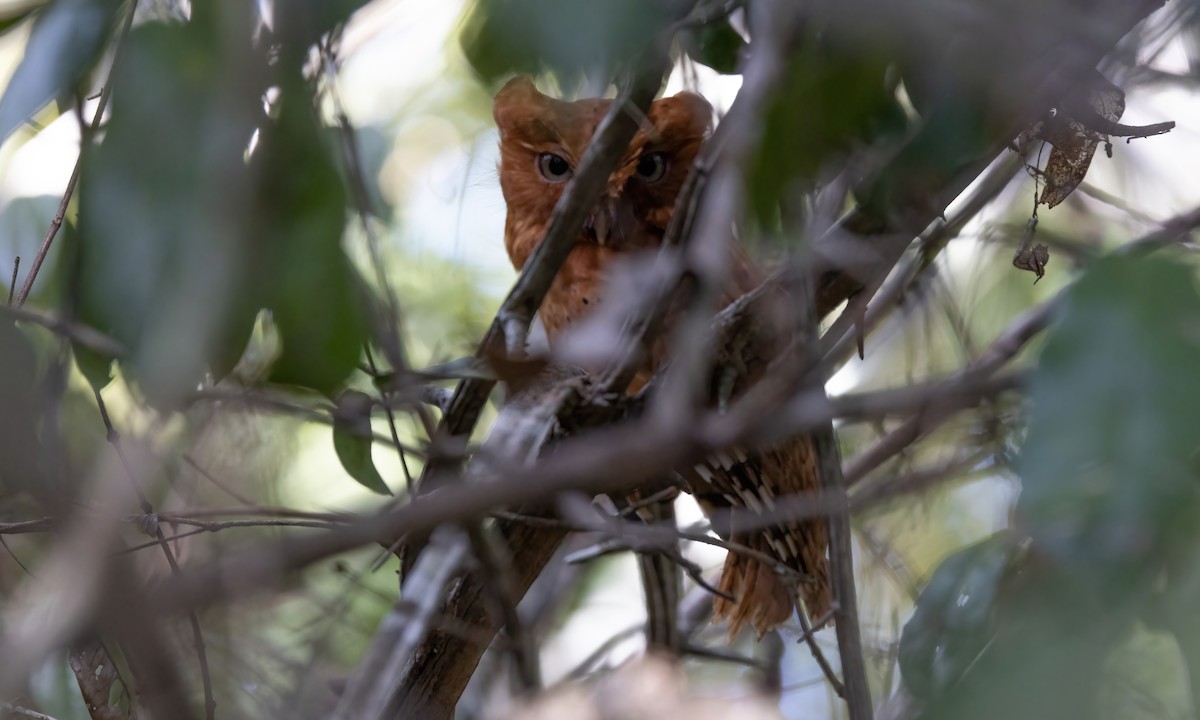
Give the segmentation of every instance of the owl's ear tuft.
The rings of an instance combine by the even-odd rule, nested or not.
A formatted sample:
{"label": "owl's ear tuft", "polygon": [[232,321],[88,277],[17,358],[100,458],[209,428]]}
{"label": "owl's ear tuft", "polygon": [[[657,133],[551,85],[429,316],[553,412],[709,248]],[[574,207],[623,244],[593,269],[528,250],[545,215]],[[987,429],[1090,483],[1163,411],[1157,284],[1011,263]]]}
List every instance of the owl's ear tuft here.
{"label": "owl's ear tuft", "polygon": [[527,123],[541,106],[546,97],[536,89],[532,79],[527,75],[518,75],[503,86],[496,94],[493,101],[493,117],[503,136],[516,126]]}
{"label": "owl's ear tuft", "polygon": [[652,109],[651,117],[660,131],[669,136],[684,135],[701,138],[711,129],[713,112],[711,104],[703,97],[695,93],[684,91],[673,96],[656,101]]}

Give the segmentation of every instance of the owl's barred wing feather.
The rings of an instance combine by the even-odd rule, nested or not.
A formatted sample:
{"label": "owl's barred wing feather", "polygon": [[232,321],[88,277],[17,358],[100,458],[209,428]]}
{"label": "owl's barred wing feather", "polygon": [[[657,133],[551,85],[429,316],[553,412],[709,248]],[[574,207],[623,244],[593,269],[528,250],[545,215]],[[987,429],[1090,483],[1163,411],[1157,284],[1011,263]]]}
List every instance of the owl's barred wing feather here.
{"label": "owl's barred wing feather", "polygon": [[[714,621],[727,621],[731,636],[749,623],[760,636],[789,619],[798,598],[815,622],[827,616],[832,603],[828,573],[826,524],[810,518],[799,522],[767,522],[763,527],[748,531],[735,531],[717,521],[713,529],[727,539],[774,558],[793,573],[783,573],[757,559],[732,551],[727,555],[719,589],[737,600],[714,599]],[[710,517],[721,518],[721,508],[743,508],[761,515],[775,512],[777,498],[820,492],[820,484],[812,442],[807,438],[796,438],[776,449],[748,453],[735,448],[712,456],[684,476],[701,506]]]}

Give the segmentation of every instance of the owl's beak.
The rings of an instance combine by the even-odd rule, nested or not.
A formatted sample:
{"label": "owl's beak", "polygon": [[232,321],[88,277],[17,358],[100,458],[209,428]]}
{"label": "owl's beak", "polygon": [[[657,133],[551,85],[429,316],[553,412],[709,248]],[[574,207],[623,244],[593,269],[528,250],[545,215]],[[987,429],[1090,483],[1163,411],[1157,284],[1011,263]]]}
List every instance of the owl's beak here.
{"label": "owl's beak", "polygon": [[585,222],[585,228],[590,230],[594,233],[597,243],[601,246],[607,246],[611,244],[619,244],[630,236],[634,223],[634,217],[632,208],[629,202],[620,197],[605,196]]}

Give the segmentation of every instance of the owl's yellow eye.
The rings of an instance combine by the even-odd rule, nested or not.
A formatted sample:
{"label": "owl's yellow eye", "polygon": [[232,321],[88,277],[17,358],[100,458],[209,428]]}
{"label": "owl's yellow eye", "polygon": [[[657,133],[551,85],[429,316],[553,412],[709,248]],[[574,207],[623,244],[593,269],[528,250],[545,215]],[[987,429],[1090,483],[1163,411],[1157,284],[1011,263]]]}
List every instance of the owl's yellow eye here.
{"label": "owl's yellow eye", "polygon": [[666,160],[662,153],[655,152],[641,156],[636,169],[637,175],[645,182],[652,183],[662,179],[666,172],[667,166]]}
{"label": "owl's yellow eye", "polygon": [[537,166],[542,177],[551,182],[563,182],[571,176],[571,169],[569,163],[562,157],[553,153],[541,153],[537,159]]}

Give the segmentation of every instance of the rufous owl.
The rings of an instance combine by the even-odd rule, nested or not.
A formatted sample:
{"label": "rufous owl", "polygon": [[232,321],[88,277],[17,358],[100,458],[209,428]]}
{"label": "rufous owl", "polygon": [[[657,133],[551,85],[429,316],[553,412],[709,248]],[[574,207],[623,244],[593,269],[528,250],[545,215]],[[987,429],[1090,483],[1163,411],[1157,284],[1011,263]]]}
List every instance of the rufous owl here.
{"label": "rufous owl", "polygon": [[[552,348],[565,331],[604,301],[606,275],[613,261],[624,254],[659,247],[672,216],[676,198],[712,125],[712,106],[702,97],[688,91],[654,101],[645,115],[653,130],[643,126],[636,134],[541,305],[539,315]],[[509,81],[494,98],[493,115],[500,132],[499,178],[507,207],[505,245],[514,267],[520,271],[544,235],[554,208],[612,101],[604,99],[558,100],[539,93],[530,78],[522,76]],[[713,622],[728,621],[731,635],[749,623],[760,635],[788,620],[800,598],[813,619],[828,618],[832,602],[828,577],[827,534],[824,522],[819,519],[766,527],[743,536],[727,538],[774,557],[805,578],[799,584],[751,557],[729,552],[718,588],[733,599],[714,598]],[[693,468],[679,469],[680,475],[707,515],[720,508],[746,508],[758,512],[775,507],[775,498],[820,490],[812,441],[802,436],[774,448],[746,452],[736,449],[718,454]],[[730,247],[732,286],[723,301],[727,303],[756,286],[757,274],[739,248]],[[629,391],[634,392],[667,360],[665,343],[657,341]]]}

